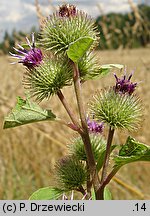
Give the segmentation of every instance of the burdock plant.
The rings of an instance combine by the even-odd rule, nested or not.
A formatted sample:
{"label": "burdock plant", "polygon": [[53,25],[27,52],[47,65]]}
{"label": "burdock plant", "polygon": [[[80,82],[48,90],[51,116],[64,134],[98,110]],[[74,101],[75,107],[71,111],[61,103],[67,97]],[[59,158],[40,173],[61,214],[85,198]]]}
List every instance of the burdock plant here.
{"label": "burdock plant", "polygon": [[[85,110],[82,92],[82,84],[89,80],[100,78],[108,73],[112,67],[118,68],[122,71],[123,66],[117,64],[99,65],[96,56],[93,52],[99,40],[99,36],[97,28],[93,19],[82,11],[77,10],[75,6],[66,4],[59,7],[57,12],[45,19],[38,42],[38,48],[35,43],[34,34],[32,34],[32,43],[26,38],[28,46],[18,45],[18,48],[14,48],[15,54],[11,53],[12,57],[16,59],[25,67],[25,71],[23,75],[23,85],[28,91],[26,100],[18,97],[16,106],[12,111],[5,119],[4,128],[9,128],[40,121],[56,121],[75,131],[76,135],[68,146],[68,155],[56,162],[55,169],[54,169],[56,181],[55,187],[48,187],[40,189],[31,195],[30,199],[58,199],[63,195],[73,190],[81,193],[84,199],[106,199],[106,195],[111,195],[106,186],[122,166],[128,163],[142,160],[146,161],[150,160],[150,149],[147,145],[140,143],[133,138],[129,136],[125,144],[121,143],[117,146],[112,142],[115,130],[138,130],[142,116],[142,108],[140,99],[135,93],[137,83],[131,82],[132,73],[129,77],[124,76],[119,79],[115,73],[116,83],[104,90],[100,90],[93,96],[93,100],[90,101],[88,110]],[[68,124],[65,119],[58,119],[54,113],[50,110],[43,110],[38,104],[43,100],[50,100],[53,95],[57,95],[71,120]],[[71,85],[75,92],[75,99],[77,102],[79,117],[75,115],[71,106],[67,101],[62,91],[63,88]],[[108,138],[104,138],[103,131],[109,127]],[[34,96],[35,102],[30,100]]]}

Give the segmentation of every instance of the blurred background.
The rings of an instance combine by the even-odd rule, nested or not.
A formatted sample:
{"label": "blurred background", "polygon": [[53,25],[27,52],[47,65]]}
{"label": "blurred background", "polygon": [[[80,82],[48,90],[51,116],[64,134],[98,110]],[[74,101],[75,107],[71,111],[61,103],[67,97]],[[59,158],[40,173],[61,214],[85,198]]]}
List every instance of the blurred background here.
{"label": "blurred background", "polygon": [[[28,199],[33,192],[41,187],[47,186],[54,184],[53,175],[53,168],[55,161],[67,153],[66,146],[74,135],[71,130],[66,129],[66,128],[55,123],[36,123],[11,129],[3,130],[4,115],[5,117],[14,106],[18,95],[24,97],[24,90],[22,84],[22,78],[24,69],[21,65],[17,64],[15,66],[10,64],[12,61],[8,54],[16,44],[24,43],[26,36],[30,37],[30,32],[36,32],[37,37],[43,17],[47,16],[55,11],[61,3],[66,3],[65,1],[49,0],[15,0],[11,1],[5,0],[0,0],[0,79],[1,83],[0,94],[0,199]],[[144,105],[144,119],[139,131],[130,135],[142,142],[149,145],[150,141],[149,123],[150,121],[150,41],[150,0],[104,0],[80,0],[78,1],[68,0],[67,3],[74,4],[80,9],[85,11],[94,18],[100,33],[100,38],[99,45],[95,51],[98,57],[100,64],[115,63],[124,64],[127,68],[128,73],[134,70],[134,74],[133,81],[139,83],[137,91],[141,98]],[[113,199],[150,199],[150,188],[149,184],[150,174],[150,163],[144,162],[140,162],[127,165],[122,168],[111,182],[109,187],[113,194]],[[115,80],[112,73],[102,79],[94,81],[88,81],[86,85],[83,85],[83,91],[86,107],[89,100],[96,90],[113,85]],[[62,118],[67,118],[66,113],[58,100],[55,96],[48,101],[42,102],[41,106],[47,109],[51,108],[56,115]],[[126,138],[129,134],[125,132],[116,131],[114,139],[114,143],[124,143]],[[74,95],[70,87],[63,90],[69,103],[73,106],[76,113],[76,103],[72,99]]]}

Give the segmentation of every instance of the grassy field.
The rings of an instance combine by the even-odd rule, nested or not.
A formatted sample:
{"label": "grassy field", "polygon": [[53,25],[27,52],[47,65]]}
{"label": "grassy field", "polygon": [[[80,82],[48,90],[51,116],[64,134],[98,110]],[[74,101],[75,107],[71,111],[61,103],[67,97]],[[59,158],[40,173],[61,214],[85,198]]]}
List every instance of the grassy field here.
{"label": "grassy field", "polygon": [[[15,104],[17,95],[24,96],[24,90],[21,83],[24,68],[20,65],[10,65],[10,60],[8,56],[0,56],[0,78],[1,82],[0,95],[0,199],[27,199],[33,192],[39,188],[53,184],[53,165],[56,160],[66,153],[66,146],[69,142],[70,138],[74,135],[71,130],[66,129],[66,127],[61,126],[57,123],[36,123],[16,128],[4,130],[2,130],[4,118],[10,110]],[[150,145],[150,134],[149,130],[150,118],[150,61],[150,51],[147,47],[147,49],[107,51],[97,52],[100,64],[113,63],[119,63],[127,66],[128,72],[135,70],[133,81],[140,82],[137,89],[138,93],[142,99],[145,108],[144,111],[144,120],[139,131],[136,133],[130,134],[142,142]],[[150,199],[150,188],[149,184],[150,174],[150,163],[144,162],[127,165],[121,169],[110,184],[110,187],[114,195],[114,199]],[[105,78],[95,81],[90,81],[82,87],[85,98],[85,104],[87,104],[90,98],[96,90],[111,85],[115,81],[112,73]],[[67,118],[65,111],[56,97],[54,97],[50,100],[40,104],[45,108],[51,108],[55,114],[62,118]],[[70,87],[63,90],[64,93],[68,101],[74,107],[76,107],[75,101],[73,100],[74,96]],[[129,132],[120,133],[119,131],[115,133],[114,142],[117,143],[123,143]]]}

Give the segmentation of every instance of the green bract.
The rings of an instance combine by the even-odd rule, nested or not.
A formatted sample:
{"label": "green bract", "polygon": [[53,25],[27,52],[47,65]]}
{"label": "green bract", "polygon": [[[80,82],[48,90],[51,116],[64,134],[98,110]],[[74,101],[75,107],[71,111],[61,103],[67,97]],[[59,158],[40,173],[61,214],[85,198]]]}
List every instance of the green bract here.
{"label": "green bract", "polygon": [[59,90],[63,88],[65,86],[71,85],[72,81],[73,71],[72,73],[72,68],[69,62],[65,59],[61,60],[53,60],[47,61],[35,69],[31,70],[27,70],[24,77],[24,83],[26,88],[29,88],[30,92],[32,96],[36,96],[37,100],[40,101],[44,99],[48,98],[52,95],[57,94]]}
{"label": "green bract", "polygon": [[78,65],[80,73],[80,74],[82,81],[87,81],[85,80],[93,79],[97,76],[100,76],[101,72],[100,65],[99,67],[98,61],[95,54],[93,54],[90,52],[88,52],[88,54],[87,52],[79,62]]}
{"label": "green bract", "polygon": [[129,130],[133,130],[137,129],[141,120],[142,114],[142,109],[140,101],[138,97],[134,95],[129,96],[128,94],[123,94],[115,93],[113,89],[108,90],[110,91],[103,91],[94,96],[94,99],[90,107],[92,114],[94,114],[95,118],[104,122],[108,123],[111,127],[116,128],[125,128]]}
{"label": "green bract", "polygon": [[79,11],[78,10],[76,16],[64,17],[59,16],[59,13],[56,13],[50,16],[46,21],[41,33],[41,45],[48,50],[52,50],[56,53],[64,52],[68,50],[70,44],[74,42],[78,39],[84,37],[91,37],[94,41],[93,46],[97,45],[98,33],[95,26],[95,22],[93,19],[83,12]]}
{"label": "green bract", "polygon": [[[104,152],[106,148],[106,142],[102,136],[98,135],[90,134],[91,144],[92,146],[92,150],[94,155],[95,161],[99,161],[98,160]],[[79,136],[77,139],[76,137],[71,145],[68,145],[68,148],[71,154],[73,155],[79,160],[87,161],[87,157],[85,151],[84,145],[82,140]]]}
{"label": "green bract", "polygon": [[84,184],[85,184],[87,177],[87,172],[83,163],[79,161],[72,157],[66,157],[57,162],[56,167],[56,174],[58,181],[62,187],[63,188],[67,190],[77,190]]}

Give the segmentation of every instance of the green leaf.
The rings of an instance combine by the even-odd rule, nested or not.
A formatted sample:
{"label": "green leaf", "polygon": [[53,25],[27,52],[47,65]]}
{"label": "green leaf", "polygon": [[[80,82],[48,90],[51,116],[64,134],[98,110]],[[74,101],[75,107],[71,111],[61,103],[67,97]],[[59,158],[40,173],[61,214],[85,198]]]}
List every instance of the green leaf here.
{"label": "green leaf", "polygon": [[4,125],[4,129],[10,128],[23,125],[26,124],[36,122],[48,120],[53,120],[57,117],[49,110],[43,110],[39,105],[35,103],[30,101],[28,98],[25,100],[20,97],[17,98],[17,103],[15,107],[7,117],[5,117]]}
{"label": "green leaf", "polygon": [[110,72],[110,68],[105,68],[101,67],[99,73],[100,76],[104,76],[108,74]]}
{"label": "green leaf", "polygon": [[109,189],[107,188],[109,187],[105,187],[104,192],[104,200],[112,200],[112,195]]}
{"label": "green leaf", "polygon": [[68,49],[67,52],[68,57],[74,62],[76,63],[83,57],[86,52],[90,47],[94,41],[94,39],[90,37],[82,37],[78,39],[74,42],[70,44]]}
{"label": "green leaf", "polygon": [[90,70],[85,76],[81,77],[83,82],[88,80],[92,80],[96,79],[100,77],[102,77],[106,75],[110,72],[110,68],[103,68],[99,67],[101,68],[94,68],[96,69],[95,71],[93,67],[93,70]]}
{"label": "green leaf", "polygon": [[122,68],[123,70],[124,65],[118,64],[104,64],[106,65],[101,65],[99,73],[99,75],[97,74],[98,77],[100,74],[100,76],[104,76],[108,74],[111,70],[112,68],[116,68],[121,70]]}
{"label": "green leaf", "polygon": [[104,64],[106,65],[101,65],[101,68],[104,69],[110,69],[114,68],[123,69],[124,65],[118,64]]}
{"label": "green leaf", "polygon": [[[103,65],[99,66],[94,63],[92,64],[93,59],[92,58],[88,60],[90,61],[86,63],[88,64],[85,64],[85,66],[84,65],[81,60],[81,62],[79,62],[79,70],[81,70],[81,77],[83,82],[89,80],[93,80],[99,78],[100,78],[107,75],[109,72],[110,74],[111,69],[114,68],[122,69],[125,66],[118,64],[111,64]],[[85,67],[85,69],[83,68]],[[86,74],[85,72],[86,70]]]}
{"label": "green leaf", "polygon": [[132,162],[141,161],[150,161],[150,146],[144,144],[137,141],[133,138],[129,136],[127,139],[126,143],[121,148],[118,155],[114,157],[115,165],[116,166],[120,167],[124,165]]}
{"label": "green leaf", "polygon": [[34,192],[29,198],[29,200],[54,200],[58,199],[62,194],[63,196],[64,191],[58,188],[46,187],[44,188],[42,188]]}

